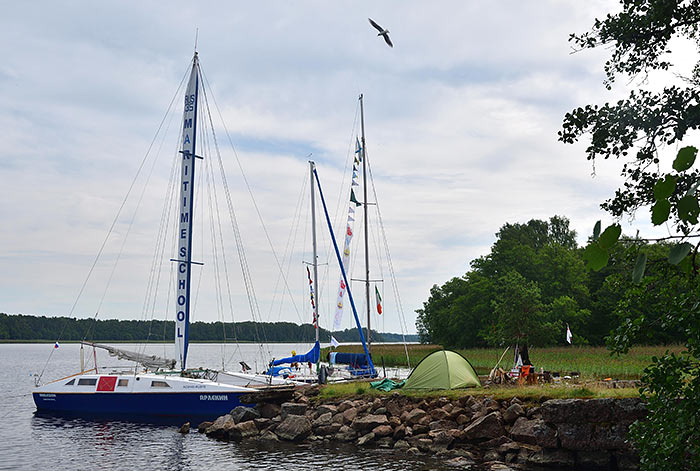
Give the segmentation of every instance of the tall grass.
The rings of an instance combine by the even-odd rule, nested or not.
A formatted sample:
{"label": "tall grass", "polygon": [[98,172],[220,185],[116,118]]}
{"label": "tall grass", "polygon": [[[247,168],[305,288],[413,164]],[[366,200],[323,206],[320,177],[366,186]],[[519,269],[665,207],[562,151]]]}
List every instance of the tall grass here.
{"label": "tall grass", "polygon": [[[545,371],[558,372],[563,375],[576,372],[586,379],[601,379],[610,377],[616,379],[640,379],[644,369],[651,363],[652,356],[660,356],[667,350],[678,353],[683,350],[683,346],[653,346],[635,347],[626,355],[614,356],[604,347],[575,346],[563,347],[537,348],[533,347],[529,349],[530,359],[538,372],[542,367]],[[501,348],[456,350],[467,358],[480,375],[487,374],[496,364],[505,350]],[[403,345],[391,344],[374,344],[372,348],[372,356],[376,366],[381,366],[382,357],[386,366],[408,366]],[[434,351],[442,349],[440,345],[408,345],[411,368],[416,366],[423,358]],[[513,353],[511,348],[501,361],[501,367],[507,370],[512,365]],[[362,346],[358,345],[339,346],[338,351],[357,353],[362,353]],[[325,348],[322,357],[328,352]]]}

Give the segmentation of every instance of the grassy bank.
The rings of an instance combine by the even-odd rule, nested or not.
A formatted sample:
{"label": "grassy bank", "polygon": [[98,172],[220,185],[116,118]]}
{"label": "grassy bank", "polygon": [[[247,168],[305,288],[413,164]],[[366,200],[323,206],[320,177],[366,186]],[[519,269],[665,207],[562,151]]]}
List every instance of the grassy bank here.
{"label": "grassy bank", "polygon": [[[661,355],[667,350],[679,352],[684,349],[680,346],[664,346],[634,347],[628,354],[620,356],[611,356],[609,351],[604,347],[570,346],[572,347],[531,348],[529,352],[531,360],[537,370],[541,368],[562,373],[579,372],[584,379],[600,379],[609,377],[619,379],[638,379],[642,375],[644,368],[650,364],[652,357]],[[497,363],[504,349],[490,348],[486,349],[474,349],[456,350],[470,361],[479,374],[487,374]],[[372,357],[377,367],[381,367],[382,357],[386,366],[407,366],[406,355],[403,345],[384,345],[378,344],[372,346]],[[436,345],[407,345],[412,368],[430,353],[443,347]],[[360,345],[340,346],[338,351],[358,353],[363,352]],[[512,348],[504,357],[500,367],[507,369],[512,363]],[[325,358],[328,349],[323,349],[321,358]]]}
{"label": "grassy bank", "polygon": [[[614,398],[633,397],[639,397],[638,389],[634,388],[617,389],[601,388],[591,385],[569,384],[567,385],[542,385],[538,386],[474,388],[451,390],[434,390],[430,391],[414,390],[395,390],[400,394],[415,397],[432,397],[443,396],[451,398],[458,398],[466,396],[474,396],[478,397],[487,396],[496,399],[510,399],[514,397],[529,401],[536,401],[540,402],[549,399],[585,398],[585,399],[610,397]],[[341,383],[324,385],[319,394],[320,400],[326,400],[364,396],[375,396],[389,394],[370,388],[369,381],[357,381],[355,382]]]}

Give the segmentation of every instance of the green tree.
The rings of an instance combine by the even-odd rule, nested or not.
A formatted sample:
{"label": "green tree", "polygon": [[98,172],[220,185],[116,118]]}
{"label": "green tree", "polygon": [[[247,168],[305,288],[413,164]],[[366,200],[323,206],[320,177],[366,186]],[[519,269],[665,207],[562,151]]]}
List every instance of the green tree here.
{"label": "green tree", "polygon": [[[668,262],[679,268],[668,276],[680,279],[675,287],[643,278],[648,258],[642,251],[638,256],[631,272],[635,282],[644,283],[635,290],[628,291],[619,312],[625,319],[610,340],[614,351],[623,352],[634,342],[645,338],[648,329],[656,328],[668,333],[681,332],[685,334],[686,353],[680,356],[667,354],[655,359],[644,375],[642,393],[648,402],[649,418],[632,426],[632,437],[636,440],[643,468],[649,470],[700,469],[700,437],[697,433],[699,420],[697,404],[700,400],[700,288],[697,256],[698,246],[688,242],[698,235],[698,217],[700,213],[697,191],[700,182],[698,170],[693,168],[698,150],[691,146],[680,147],[688,134],[700,127],[700,62],[690,75],[681,86],[669,86],[658,92],[645,89],[632,90],[628,98],[612,104],[593,105],[577,108],[565,116],[559,139],[570,144],[585,135],[590,135],[590,143],[586,150],[588,160],[615,157],[624,161],[622,174],[626,182],[601,206],[615,218],[634,214],[641,208],[650,207],[650,219],[655,226],[666,223],[675,241],[669,251]],[[674,71],[669,56],[671,41],[689,41],[700,45],[700,3],[696,0],[621,0],[622,11],[594,21],[591,32],[571,36],[571,41],[581,49],[605,47],[612,54],[605,64],[606,87],[611,88],[619,76],[644,78],[651,71]],[[583,254],[593,269],[604,268],[620,235],[620,227],[614,224],[601,233],[599,224],[594,229],[594,239]],[[649,292],[653,293],[656,308],[641,302]]]}
{"label": "green tree", "polygon": [[495,320],[495,327],[492,332],[484,334],[492,345],[517,344],[521,346],[536,345],[547,345],[555,335],[556,327],[545,318],[545,307],[541,300],[540,291],[535,282],[528,281],[516,271],[512,271],[499,278],[497,294],[492,303],[493,313]]}

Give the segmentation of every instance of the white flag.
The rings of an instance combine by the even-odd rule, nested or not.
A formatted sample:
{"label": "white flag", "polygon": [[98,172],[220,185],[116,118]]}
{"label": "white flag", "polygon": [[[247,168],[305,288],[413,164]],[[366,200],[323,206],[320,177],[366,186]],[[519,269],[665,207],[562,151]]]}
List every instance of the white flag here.
{"label": "white flag", "polygon": [[569,327],[568,323],[567,322],[566,340],[570,345],[572,342],[572,334]]}
{"label": "white flag", "polygon": [[335,348],[336,348],[340,345],[338,341],[332,336],[331,337],[331,345]]}

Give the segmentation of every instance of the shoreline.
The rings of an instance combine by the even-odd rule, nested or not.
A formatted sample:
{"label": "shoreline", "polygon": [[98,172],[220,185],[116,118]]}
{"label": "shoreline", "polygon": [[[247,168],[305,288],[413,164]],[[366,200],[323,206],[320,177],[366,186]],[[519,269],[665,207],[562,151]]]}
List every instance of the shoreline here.
{"label": "shoreline", "polygon": [[[342,397],[324,396],[323,387],[311,386],[295,390],[293,401],[280,404],[271,402],[259,403],[253,408],[240,406],[213,422],[202,422],[196,430],[215,440],[243,442],[249,441],[266,443],[285,442],[302,444],[345,443],[359,448],[375,448],[419,455],[436,455],[452,465],[461,467],[482,466],[490,470],[525,470],[544,466],[550,469],[605,470],[631,471],[638,469],[638,455],[627,438],[629,425],[646,417],[646,405],[638,398],[553,399],[515,396],[507,399],[470,395],[468,391],[461,391],[462,396],[452,397],[444,395],[455,391],[431,391],[429,396],[414,396],[396,392],[364,394]],[[188,433],[190,424],[185,424],[179,432]]]}

